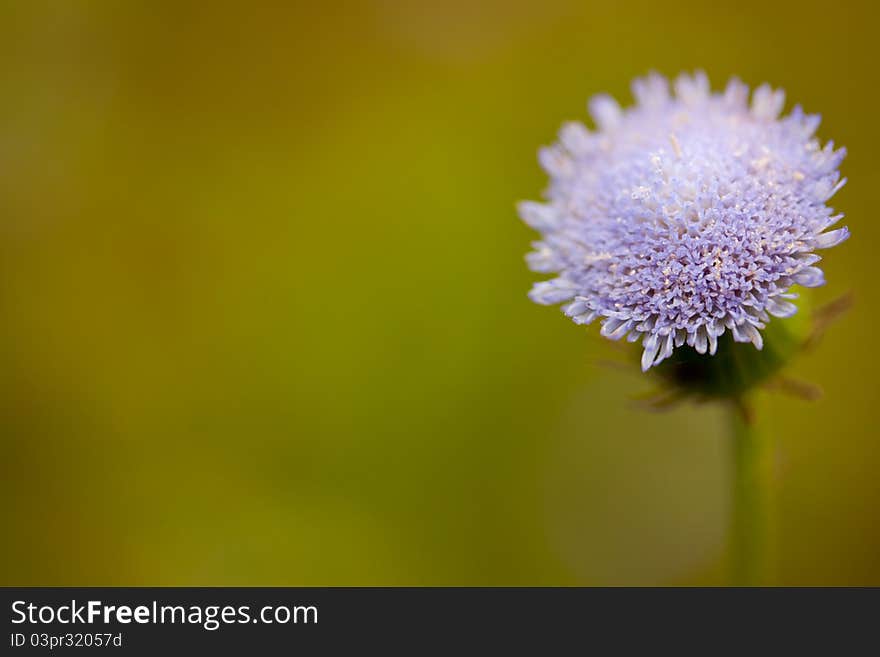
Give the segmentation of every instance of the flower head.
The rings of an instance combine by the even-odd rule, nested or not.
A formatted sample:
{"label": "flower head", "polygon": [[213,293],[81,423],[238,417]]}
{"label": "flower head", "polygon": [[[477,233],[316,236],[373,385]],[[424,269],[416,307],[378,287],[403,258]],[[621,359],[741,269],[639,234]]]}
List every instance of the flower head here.
{"label": "flower head", "polygon": [[526,259],[534,271],[559,275],[534,285],[529,297],[541,305],[565,302],[564,313],[580,325],[599,320],[603,337],[641,342],[643,371],[671,356],[675,348],[687,344],[701,354],[715,354],[720,336],[729,331],[734,341],[763,346],[762,332],[771,316],[788,317],[795,313],[793,286],[816,287],[825,283],[816,251],[835,246],[850,236],[847,228],[826,230],[842,218],[825,204],[845,184],[837,169],[846,152],[829,142],[823,149],[813,136],[821,118],[804,114],[799,106],[780,119],[785,94],[766,85],[756,88],[749,103],[749,87],[733,78],[722,93],[711,93],[705,73],[677,77],[672,95],[667,80],[656,73],[632,83],[636,106],[623,110],[609,95],[594,96],[588,107],[598,129],[593,133],[580,123],[567,123],[559,133],[559,142],[540,151],[540,162],[551,178],[546,203],[523,202],[517,207],[524,221],[543,235]]}

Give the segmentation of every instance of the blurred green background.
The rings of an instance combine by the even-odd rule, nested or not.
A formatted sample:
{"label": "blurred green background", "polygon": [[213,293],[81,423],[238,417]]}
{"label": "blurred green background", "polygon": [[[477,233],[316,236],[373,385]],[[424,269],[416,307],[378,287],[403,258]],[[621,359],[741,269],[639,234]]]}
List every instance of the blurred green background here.
{"label": "blurred green background", "polygon": [[768,80],[824,119],[819,135],[850,149],[843,168],[851,183],[833,200],[854,232],[851,241],[828,255],[820,303],[852,290],[856,304],[814,351],[795,362],[791,375],[822,384],[825,396],[812,404],[777,394],[762,399],[761,416],[780,444],[780,582],[788,584],[880,584],[879,355],[873,343],[880,305],[873,249],[880,239],[874,196],[880,186],[876,9],[870,3],[820,2],[656,3],[388,0],[365,3],[3,2],[0,11],[0,361],[2,456],[2,585],[723,584],[727,560],[728,448],[723,412],[687,405],[663,415],[635,410],[631,398],[650,387],[637,368],[605,368],[600,361],[618,356],[607,342],[524,296],[534,278],[522,261],[533,235],[515,216],[514,201],[538,196],[546,181],[534,157],[564,120],[584,118],[588,95],[606,90],[629,102],[628,81],[652,68],[669,75],[704,67],[718,89],[732,73],[754,85]]}

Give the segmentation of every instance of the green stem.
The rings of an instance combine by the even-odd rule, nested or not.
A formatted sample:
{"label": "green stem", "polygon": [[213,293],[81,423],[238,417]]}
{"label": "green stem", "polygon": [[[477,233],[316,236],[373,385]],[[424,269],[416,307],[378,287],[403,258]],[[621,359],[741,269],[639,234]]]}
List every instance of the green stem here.
{"label": "green stem", "polygon": [[773,584],[775,573],[775,538],[773,533],[774,495],[772,442],[756,430],[754,419],[744,400],[731,405],[733,473],[732,525],[731,529],[732,571],[732,583],[736,586],[764,586]]}

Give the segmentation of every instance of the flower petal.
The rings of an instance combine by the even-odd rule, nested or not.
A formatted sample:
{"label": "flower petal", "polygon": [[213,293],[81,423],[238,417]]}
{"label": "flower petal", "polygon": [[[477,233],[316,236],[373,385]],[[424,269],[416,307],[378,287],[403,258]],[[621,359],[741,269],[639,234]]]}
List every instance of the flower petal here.
{"label": "flower petal", "polygon": [[809,288],[822,286],[825,282],[824,274],[822,270],[813,266],[804,268],[794,275],[792,276],[792,280],[798,284]]}
{"label": "flower petal", "polygon": [[850,232],[848,227],[841,228],[818,235],[814,241],[814,247],[820,249],[824,249],[833,247],[841,243],[850,237]]}

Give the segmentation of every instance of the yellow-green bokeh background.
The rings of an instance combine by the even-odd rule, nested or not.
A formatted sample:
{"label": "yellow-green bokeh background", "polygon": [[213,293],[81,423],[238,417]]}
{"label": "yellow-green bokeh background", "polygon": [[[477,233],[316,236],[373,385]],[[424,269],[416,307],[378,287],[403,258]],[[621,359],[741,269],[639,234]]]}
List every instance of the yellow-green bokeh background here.
{"label": "yellow-green bokeh background", "polygon": [[628,80],[653,68],[667,74],[702,66],[718,86],[734,73],[753,85],[768,80],[824,119],[819,136],[848,146],[847,186],[834,200],[854,233],[850,242],[828,254],[820,303],[852,290],[857,304],[816,350],[794,363],[792,375],[822,384],[826,396],[813,404],[775,395],[762,403],[762,420],[779,441],[782,467],[779,491],[780,582],[790,584],[880,584],[880,491],[877,244],[880,141],[877,12],[869,3],[769,2],[711,3],[387,0],[369,3],[4,2],[0,11],[0,349],[3,584],[432,584],[724,584],[729,456],[723,414],[712,408],[685,407],[659,416],[635,410],[628,399],[647,388],[641,374],[598,365],[616,353],[604,341],[524,297],[533,278],[522,261],[532,235],[515,217],[513,201],[538,196],[545,182],[534,155],[565,119],[584,118],[586,97],[603,89],[628,100]]}

